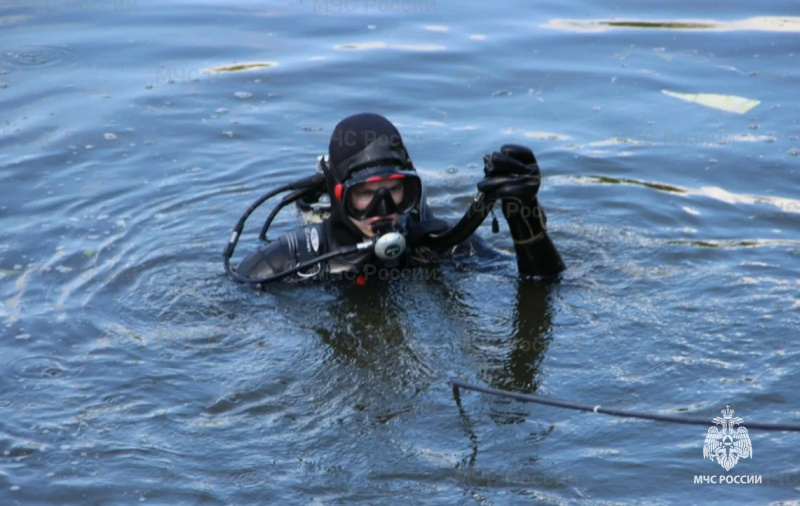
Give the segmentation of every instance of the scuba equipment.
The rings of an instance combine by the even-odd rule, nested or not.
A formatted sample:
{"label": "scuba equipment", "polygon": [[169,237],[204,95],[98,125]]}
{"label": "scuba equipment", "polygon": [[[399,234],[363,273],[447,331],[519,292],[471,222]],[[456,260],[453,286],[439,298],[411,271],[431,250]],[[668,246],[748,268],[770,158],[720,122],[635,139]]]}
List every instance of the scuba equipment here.
{"label": "scuba equipment", "polygon": [[[406,171],[402,167],[388,166],[379,166],[372,169],[366,169],[351,177],[343,183],[337,183],[334,188],[335,192],[334,197],[342,203],[347,216],[359,220],[377,216],[388,216],[392,214],[406,214],[419,205],[422,191],[420,179],[414,171]],[[379,183],[385,185],[376,188],[374,185]]]}
{"label": "scuba equipment", "polygon": [[[314,277],[321,271],[323,263],[338,257],[371,250],[382,261],[397,261],[407,247],[445,251],[467,240],[492,212],[497,199],[504,201],[503,211],[514,239],[519,270],[522,274],[536,276],[553,276],[566,268],[545,231],[545,218],[536,198],[541,178],[533,153],[527,147],[504,145],[499,152],[485,156],[485,178],[477,184],[477,193],[466,213],[453,227],[427,214],[423,187],[404,149],[387,149],[374,139],[367,147],[336,166],[329,162],[327,155],[318,157],[316,174],[271,191],[254,202],[237,222],[223,254],[225,271],[238,281],[258,284],[278,280],[296,272],[302,278]],[[314,221],[335,222],[339,228],[350,227],[349,240],[333,242],[347,246],[310,258],[294,260],[297,264],[285,270],[260,278],[252,278],[235,272],[229,264],[247,219],[261,204],[280,193],[290,191],[270,213],[258,237],[266,242],[267,231],[280,210],[290,203],[295,203],[306,223]],[[365,239],[350,218],[361,219],[399,214],[402,219],[395,224],[392,219],[380,219],[370,224],[375,237]],[[525,214],[511,210],[511,204],[521,208],[532,208],[538,212],[533,221]],[[493,217],[493,232],[497,231],[497,218]],[[300,272],[316,265],[316,272]],[[371,187],[370,183],[382,183]]]}
{"label": "scuba equipment", "polygon": [[[331,213],[331,205],[329,196],[326,191],[325,182],[325,178],[326,162],[329,155],[319,155],[317,158],[316,173],[320,178],[320,184],[316,187],[310,188],[294,202],[300,214],[303,224],[320,223],[324,221]],[[268,220],[264,223],[258,239],[266,241],[266,232],[270,225],[272,220]],[[274,210],[270,217],[273,217],[277,214]]]}
{"label": "scuba equipment", "polygon": [[[485,179],[478,186],[478,193],[464,217],[451,229],[444,221],[435,219],[427,207],[423,186],[397,128],[383,116],[371,112],[347,116],[337,124],[331,136],[327,155],[317,158],[317,174],[267,193],[249,207],[236,225],[223,255],[225,270],[239,281],[258,283],[275,280],[316,265],[316,273],[304,271],[300,277],[313,277],[322,271],[322,262],[352,253],[372,251],[373,255],[357,255],[324,264],[326,269],[359,269],[359,263],[379,258],[392,268],[453,247],[467,240],[491,212],[496,200],[517,201],[526,206],[535,197],[540,179],[533,153],[525,147],[508,145],[502,147],[501,152],[485,157]],[[264,248],[246,258],[235,273],[229,265],[247,219],[261,204],[279,193],[290,191],[270,213],[258,237],[267,242],[267,231],[282,208],[294,202],[306,221],[322,221],[322,225],[310,225],[281,236],[278,244]],[[530,224],[525,216],[513,216],[519,223],[510,224],[513,235],[530,230],[537,243],[528,249],[537,250],[528,254],[536,257],[541,249],[538,240],[538,224]],[[242,274],[250,272],[271,275],[257,279]],[[414,248],[413,254],[400,258],[407,245]],[[493,232],[499,228],[495,217],[493,221]],[[421,256],[416,254],[426,249],[430,251]],[[515,235],[515,246],[522,244]]]}
{"label": "scuba equipment", "polygon": [[393,260],[399,257],[406,249],[406,238],[400,233],[395,230],[391,220],[378,220],[372,226],[372,230],[378,238],[375,242],[374,250],[377,257],[385,261]]}
{"label": "scuba equipment", "polygon": [[[436,219],[414,222],[410,219],[407,228],[395,231],[391,220],[377,220],[371,225],[376,236],[342,249],[324,254],[301,263],[285,271],[260,278],[249,278],[238,273],[231,268],[230,261],[248,218],[262,204],[280,193],[291,191],[276,206],[269,215],[260,232],[259,239],[266,241],[268,229],[281,209],[294,202],[306,222],[322,221],[330,217],[332,202],[327,198],[326,181],[330,182],[330,172],[326,156],[318,156],[317,170],[314,175],[283,186],[269,192],[251,204],[236,224],[223,254],[225,272],[241,282],[258,284],[277,280],[337,257],[373,249],[376,256],[382,260],[396,260],[410,246],[424,246],[437,250],[447,249],[466,240],[484,220],[494,201],[485,201],[479,193],[466,215],[456,226],[449,230],[446,221]],[[385,187],[378,190],[362,213],[368,214],[370,209],[380,211],[380,207],[394,206],[399,215],[411,211],[410,202],[418,206],[423,194],[421,182],[416,174],[409,171],[399,171],[393,166],[380,166],[373,170],[366,170],[363,177],[359,177],[346,191],[342,189],[343,196],[377,175],[388,175],[387,180],[407,181],[403,187],[403,197],[398,205],[392,198],[392,205],[388,205],[382,198],[391,197]],[[406,198],[406,187],[411,198]],[[392,179],[393,174],[401,176]]]}
{"label": "scuba equipment", "polygon": [[[249,278],[238,273],[231,268],[230,261],[243,230],[245,222],[256,209],[266,201],[283,192],[292,191],[292,193],[283,198],[270,213],[261,230],[259,239],[266,241],[266,234],[274,219],[282,208],[294,201],[304,215],[316,216],[321,222],[330,211],[330,204],[325,202],[326,156],[319,156],[316,174],[278,188],[269,192],[251,204],[236,224],[223,254],[224,267],[227,274],[241,282],[258,284],[278,280],[295,273],[303,277],[314,277],[299,272],[334,258],[368,250],[373,247],[377,257],[383,260],[397,259],[406,249],[406,239],[402,234],[393,230],[392,220],[377,220],[372,227],[376,236],[337,251],[327,253],[298,264],[290,269],[261,278]],[[414,174],[417,184],[421,186],[418,177]],[[322,202],[314,202],[315,197]],[[405,208],[401,200],[401,208]],[[409,176],[410,181],[415,180]]]}
{"label": "scuba equipment", "polygon": [[[338,225],[339,233],[348,239],[339,242],[348,242],[363,235],[364,231],[354,222],[377,216],[387,216],[394,213],[401,215],[419,207],[422,196],[422,186],[409,156],[395,128],[384,118],[367,114],[349,118],[337,125],[329,147],[329,157],[321,160],[322,169],[326,176],[326,188],[331,201],[331,218]],[[358,123],[373,121],[377,123],[370,128],[358,127],[357,132],[344,125],[353,119]],[[345,137],[345,143],[338,142],[341,137]],[[356,140],[349,138],[354,132]]]}
{"label": "scuba equipment", "polygon": [[245,222],[254,211],[262,204],[271,198],[283,192],[293,190],[292,194],[283,198],[269,216],[263,227],[259,237],[266,241],[266,233],[271,223],[279,211],[291,202],[296,201],[319,189],[324,182],[324,176],[318,173],[314,175],[283,186],[269,192],[251,204],[235,225],[223,255],[224,267],[226,272],[240,282],[258,283],[280,279],[285,276],[311,266],[318,262],[313,262],[308,265],[300,265],[293,269],[262,280],[248,278],[237,273],[231,269],[230,260],[243,230]]}

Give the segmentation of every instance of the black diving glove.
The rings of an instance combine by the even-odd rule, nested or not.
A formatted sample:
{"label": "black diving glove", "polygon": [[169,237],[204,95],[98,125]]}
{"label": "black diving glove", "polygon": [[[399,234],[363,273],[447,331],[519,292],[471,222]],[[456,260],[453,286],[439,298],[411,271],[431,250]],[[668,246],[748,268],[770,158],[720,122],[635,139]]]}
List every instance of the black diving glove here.
{"label": "black diving glove", "polygon": [[478,184],[478,189],[491,198],[517,198],[523,200],[529,200],[535,197],[538,192],[541,180],[539,168],[534,156],[530,149],[514,145],[504,145],[499,152],[495,152],[484,157],[484,167],[485,179]]}
{"label": "black diving glove", "polygon": [[484,172],[486,177],[478,185],[478,189],[492,199],[502,200],[502,210],[511,230],[515,242],[533,240],[546,231],[546,216],[538,202],[537,195],[541,182],[541,174],[535,158],[531,150],[523,146],[513,145],[503,145],[500,151],[484,157]]}
{"label": "black diving glove", "polygon": [[556,277],[566,267],[552,241],[546,233],[546,217],[538,201],[537,196],[541,181],[541,174],[535,158],[531,150],[523,146],[513,145],[503,145],[500,151],[484,157],[486,178],[478,184],[478,189],[493,201],[498,199],[502,201],[502,210],[513,238],[519,272],[524,275],[542,277]]}

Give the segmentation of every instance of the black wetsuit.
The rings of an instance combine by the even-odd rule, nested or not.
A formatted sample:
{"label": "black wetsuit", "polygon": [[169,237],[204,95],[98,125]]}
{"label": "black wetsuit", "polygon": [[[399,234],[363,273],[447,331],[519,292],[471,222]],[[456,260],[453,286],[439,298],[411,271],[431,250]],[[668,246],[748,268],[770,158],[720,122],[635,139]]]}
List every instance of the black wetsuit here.
{"label": "black wetsuit", "polygon": [[[254,280],[282,272],[321,255],[363,242],[365,238],[348,217],[342,196],[343,184],[360,171],[372,167],[391,166],[406,173],[416,171],[397,130],[385,117],[372,113],[362,113],[345,118],[335,128],[329,146],[330,163],[323,165],[326,191],[330,197],[331,215],[321,224],[302,227],[261,248],[244,260],[237,273]],[[489,209],[479,206],[484,200],[475,199],[465,217],[477,227],[486,217],[494,202],[502,202],[502,212],[508,223],[514,243],[520,275],[554,277],[566,267],[546,231],[546,219],[536,197],[540,180],[538,166],[531,150],[520,146],[506,145],[500,150],[507,154],[493,153],[491,159],[487,158],[486,178],[477,186],[483,198],[491,194]],[[415,268],[435,265],[440,254],[448,255],[459,249],[479,249],[480,241],[462,237],[462,229],[455,227],[456,232],[448,236],[438,225],[447,225],[434,218],[426,203],[424,186],[420,183],[419,187],[408,187],[409,195],[418,188],[416,205],[401,216],[399,227],[408,230],[409,246],[403,256],[388,263],[380,260],[369,250],[335,258],[314,266],[310,271],[295,274],[294,278],[324,278],[332,276],[380,273],[381,269]],[[443,235],[439,239],[426,234],[429,230]],[[375,216],[389,216],[389,211]]]}
{"label": "black wetsuit", "polygon": [[[259,278],[285,271],[298,265],[321,255],[363,242],[365,238],[356,233],[334,215],[321,222],[299,227],[285,234],[278,239],[260,248],[241,263],[236,272],[251,278]],[[360,274],[367,276],[383,274],[382,270],[422,267],[435,267],[438,263],[439,256],[426,247],[414,246],[408,248],[399,258],[389,262],[378,259],[372,250],[337,257],[317,265],[305,272],[301,272],[287,279],[353,279]],[[407,229],[420,222],[435,219],[427,205],[422,205],[410,213],[401,217],[398,223],[400,230]]]}
{"label": "black wetsuit", "polygon": [[[237,270],[239,274],[252,278],[259,278],[284,271],[323,254],[362,242],[364,238],[355,233],[334,215],[320,223],[306,225],[283,235],[279,239],[261,247],[242,262]],[[371,276],[386,279],[394,279],[395,274],[387,274],[387,270],[423,268],[436,268],[441,257],[463,252],[476,251],[485,253],[491,250],[475,235],[446,251],[435,251],[423,246],[410,246],[398,259],[388,262],[378,259],[371,250],[338,257],[316,265],[305,272],[301,272],[286,279],[357,279],[360,275],[367,279]],[[518,266],[523,275],[554,277],[565,268],[562,260],[535,213],[509,213],[503,205],[503,210],[514,238]],[[401,218],[399,224],[401,229],[406,229],[420,223],[435,219],[433,214],[423,198],[423,205]],[[536,234],[535,240],[531,240],[530,231]]]}

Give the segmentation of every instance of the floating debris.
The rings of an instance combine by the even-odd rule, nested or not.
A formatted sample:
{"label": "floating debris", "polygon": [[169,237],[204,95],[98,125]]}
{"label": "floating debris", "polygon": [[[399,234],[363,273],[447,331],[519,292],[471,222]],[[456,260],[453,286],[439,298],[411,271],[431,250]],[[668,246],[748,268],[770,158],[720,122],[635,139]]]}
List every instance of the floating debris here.
{"label": "floating debris", "polygon": [[616,29],[650,29],[728,31],[756,31],[779,32],[800,32],[800,17],[792,16],[764,16],[760,17],[753,17],[740,20],[724,21],[698,19],[654,20],[617,20],[599,19],[593,20],[571,19],[554,19],[541,26],[545,28],[586,32],[598,32]]}
{"label": "floating debris", "polygon": [[665,95],[680,99],[685,101],[697,103],[705,106],[728,112],[735,112],[741,114],[746,113],[761,103],[761,101],[730,95],[699,93],[680,93],[667,90],[661,90]]}
{"label": "floating debris", "polygon": [[266,68],[270,68],[278,66],[278,62],[254,62],[250,63],[245,63],[204,69],[204,72],[210,73],[231,72],[237,72],[248,71]]}

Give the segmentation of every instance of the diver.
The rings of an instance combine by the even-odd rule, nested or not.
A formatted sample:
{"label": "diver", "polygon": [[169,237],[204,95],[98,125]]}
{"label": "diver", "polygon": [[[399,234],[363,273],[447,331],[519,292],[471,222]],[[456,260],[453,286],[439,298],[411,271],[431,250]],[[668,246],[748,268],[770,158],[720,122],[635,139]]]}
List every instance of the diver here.
{"label": "diver", "polygon": [[[251,205],[236,225],[223,255],[226,272],[239,281],[260,284],[294,275],[293,279],[354,279],[361,285],[370,277],[389,270],[437,266],[440,258],[467,249],[480,249],[480,241],[472,234],[490,213],[493,217],[493,232],[499,231],[492,207],[499,200],[513,239],[519,273],[527,277],[555,279],[566,267],[546,230],[546,217],[537,197],[541,179],[539,168],[531,150],[523,146],[505,145],[500,150],[484,157],[484,179],[477,184],[478,191],[465,215],[454,226],[435,218],[426,201],[424,188],[396,127],[382,115],[362,112],[339,121],[332,134],[327,156],[318,157],[317,174],[269,192]],[[247,219],[257,207],[274,195],[292,190],[271,213],[261,229],[260,238],[265,241],[267,230],[280,209],[293,202],[307,215],[317,216],[320,222],[306,224],[263,246],[247,257],[234,271],[229,263]]]}

